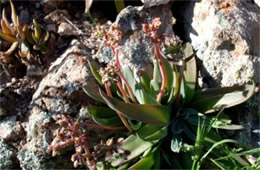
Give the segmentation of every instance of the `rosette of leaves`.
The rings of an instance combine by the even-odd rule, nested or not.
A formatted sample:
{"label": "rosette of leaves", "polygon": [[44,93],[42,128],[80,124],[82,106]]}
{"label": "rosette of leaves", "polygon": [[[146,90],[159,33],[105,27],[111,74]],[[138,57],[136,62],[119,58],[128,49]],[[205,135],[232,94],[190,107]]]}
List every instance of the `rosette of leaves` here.
{"label": "rosette of leaves", "polygon": [[30,53],[31,47],[32,46],[34,50],[38,50],[44,53],[49,49],[46,47],[46,43],[49,38],[49,34],[47,31],[44,34],[39,25],[35,19],[33,21],[34,26],[34,30],[32,31],[29,29],[27,24],[20,25],[19,18],[16,12],[13,2],[10,0],[11,10],[11,14],[12,24],[9,23],[7,18],[6,16],[5,9],[3,9],[2,14],[1,24],[0,37],[1,37],[6,40],[12,44],[8,50],[4,52],[3,53],[1,60],[6,62],[7,63],[11,62],[10,61],[10,57],[9,57],[18,47],[19,49],[18,53],[21,58],[26,57],[31,54]]}
{"label": "rosette of leaves", "polygon": [[12,44],[8,50],[3,53],[3,58],[0,59],[3,60],[8,60],[5,62],[9,62],[8,57],[9,56],[16,50],[19,45],[21,46],[19,53],[23,55],[25,55],[28,53],[28,49],[26,43],[25,45],[25,40],[26,38],[24,32],[24,27],[25,29],[26,25],[21,25],[19,21],[19,17],[17,16],[16,11],[14,5],[11,0],[10,0],[11,10],[11,14],[12,24],[9,23],[7,18],[6,17],[5,9],[2,10],[1,27],[0,33],[0,37],[1,37],[11,43],[13,43]]}
{"label": "rosette of leaves", "polygon": [[[111,164],[111,168],[148,169],[173,168],[199,169],[203,162],[204,168],[241,168],[249,163],[241,158],[241,154],[231,150],[225,143],[238,143],[237,141],[231,140],[223,141],[220,137],[215,129],[229,129],[233,130],[245,128],[242,126],[233,124],[226,114],[217,115],[209,113],[222,113],[224,108],[228,108],[242,103],[248,100],[254,93],[255,86],[253,82],[241,86],[206,89],[196,89],[197,74],[196,61],[191,44],[185,43],[177,52],[183,56],[176,58],[172,58],[175,54],[161,57],[166,71],[166,81],[165,90],[161,102],[156,101],[157,94],[159,93],[162,81],[162,77],[157,60],[154,61],[154,66],[153,77],[151,77],[144,71],[136,73],[126,65],[120,69],[132,89],[137,102],[132,101],[126,102],[115,82],[111,84],[112,97],[107,95],[104,91],[105,87],[101,76],[93,64],[89,62],[89,66],[100,87],[99,91],[91,91],[87,86],[83,87],[87,95],[100,102],[100,106],[89,106],[88,112],[97,124],[105,126],[118,126],[122,124],[117,112],[121,113],[126,118],[134,132],[125,139],[121,147],[131,153],[125,158],[116,155]],[[128,96],[130,96],[129,92],[123,84]],[[213,149],[220,146],[219,150]],[[210,150],[209,154],[206,149]],[[231,154],[232,156],[224,157]],[[223,159],[218,158],[223,157]]]}
{"label": "rosette of leaves", "polygon": [[39,51],[44,54],[45,53],[48,51],[46,44],[49,38],[49,32],[47,31],[44,33],[42,29],[40,27],[36,19],[33,19],[34,30],[32,32],[27,29],[25,30],[26,38],[31,45],[32,45],[34,50]]}

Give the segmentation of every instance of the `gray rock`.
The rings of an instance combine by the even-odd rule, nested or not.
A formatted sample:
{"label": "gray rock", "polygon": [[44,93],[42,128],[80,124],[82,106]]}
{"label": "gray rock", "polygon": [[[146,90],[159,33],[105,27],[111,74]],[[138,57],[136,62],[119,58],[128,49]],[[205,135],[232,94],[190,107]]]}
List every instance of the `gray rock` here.
{"label": "gray rock", "polygon": [[27,142],[19,153],[18,158],[23,169],[47,169],[54,168],[55,164],[55,159],[50,157],[48,149],[49,144],[51,143],[53,134],[56,129],[56,125],[52,118],[53,115],[60,114],[69,114],[73,113],[76,114],[80,112],[79,110],[81,106],[84,107],[88,106],[91,101],[82,89],[82,85],[86,82],[91,84],[95,84],[95,82],[86,63],[86,59],[90,59],[90,53],[88,48],[76,40],[72,40],[70,47],[50,66],[48,73],[42,80],[33,96],[31,105],[30,106],[31,110],[28,122],[26,126],[27,138]]}
{"label": "gray rock", "polygon": [[258,6],[259,8],[260,6],[260,0],[254,0],[254,1]]}
{"label": "gray rock", "polygon": [[144,7],[147,8],[149,7],[156,6],[169,3],[171,1],[169,0],[140,0],[144,3]]}
{"label": "gray rock", "polygon": [[202,61],[203,67],[201,68],[203,77],[212,77],[209,82],[210,86],[215,86],[219,85],[224,86],[231,86],[235,84],[241,84],[245,83],[252,78],[258,83],[260,82],[259,71],[260,62],[259,53],[260,55],[259,46],[260,15],[259,17],[260,8],[255,4],[250,1],[239,0],[237,1],[229,1],[221,3],[215,0],[205,0],[195,4],[194,11],[190,10],[194,14],[186,15],[186,19],[194,15],[192,25],[193,29],[191,32],[190,36],[192,44],[197,51],[197,55]]}
{"label": "gray rock", "polygon": [[32,151],[30,150],[24,149],[20,151],[19,152],[17,156],[17,157],[20,162],[20,167],[24,170],[32,170],[39,169],[37,170],[44,169],[54,169],[55,163],[53,162],[48,162],[46,158],[41,155],[37,152]]}
{"label": "gray rock", "polygon": [[56,32],[57,31],[56,24],[48,24],[46,27],[47,31],[51,31]]}
{"label": "gray rock", "polygon": [[51,12],[47,15],[44,17],[44,21],[49,24],[58,24],[62,22],[63,20],[64,22],[64,17],[62,16],[64,16],[69,19],[71,19],[71,17],[68,12],[69,11],[63,10],[55,9],[57,10],[55,10]]}
{"label": "gray rock", "polygon": [[[120,30],[122,31],[124,35],[121,41],[121,46],[119,54],[120,63],[124,65],[129,65],[133,68],[139,69],[140,68],[144,68],[148,71],[151,70],[151,63],[153,47],[151,40],[142,32],[142,24],[151,21],[151,19],[156,17],[160,17],[162,23],[161,27],[158,32],[160,34],[164,34],[169,36],[173,35],[172,26],[173,22],[174,24],[174,19],[171,12],[170,7],[165,5],[166,6],[158,6],[151,8],[146,9],[143,7],[135,7],[129,6],[122,10],[117,17],[116,22],[119,26]],[[111,51],[109,47],[101,46],[96,56],[100,62],[104,62],[107,63],[113,61],[113,56]]]}
{"label": "gray rock", "polygon": [[9,118],[9,117],[6,118],[0,122],[0,140],[8,140],[13,139],[16,135],[16,134],[13,129],[13,125],[14,127],[16,123],[16,116],[12,116],[12,117]]}
{"label": "gray rock", "polygon": [[82,33],[80,32],[76,29],[70,24],[66,22],[63,22],[59,25],[58,30],[58,34],[61,36],[66,36],[64,37],[73,36],[78,36]]}
{"label": "gray rock", "polygon": [[1,152],[0,157],[0,169],[11,169],[13,164],[12,158],[14,154],[14,150],[5,143],[4,142],[3,140],[0,140],[0,154]]}

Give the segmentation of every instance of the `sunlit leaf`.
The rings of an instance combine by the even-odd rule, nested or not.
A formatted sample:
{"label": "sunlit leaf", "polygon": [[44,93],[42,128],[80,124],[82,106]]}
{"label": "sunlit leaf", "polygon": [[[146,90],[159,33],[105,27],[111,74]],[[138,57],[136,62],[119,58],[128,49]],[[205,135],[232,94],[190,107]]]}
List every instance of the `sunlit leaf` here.
{"label": "sunlit leaf", "polygon": [[89,106],[87,109],[87,111],[92,117],[92,118],[97,124],[105,126],[117,126],[122,124],[121,119],[120,119],[115,111],[109,108],[93,106]]}
{"label": "sunlit leaf", "polygon": [[34,35],[37,41],[39,41],[41,37],[42,34],[41,29],[36,19],[33,19],[34,29]]}
{"label": "sunlit leaf", "polygon": [[143,157],[137,162],[128,169],[135,170],[145,169],[149,169],[153,166],[155,159],[154,161],[154,156],[155,155],[151,154],[150,155]]}
{"label": "sunlit leaf", "polygon": [[114,0],[116,7],[118,13],[120,13],[121,10],[125,8],[124,0]]}
{"label": "sunlit leaf", "polygon": [[88,83],[88,84],[83,87],[84,92],[90,97],[95,100],[102,103],[106,103],[100,95],[98,91],[98,87],[90,87],[94,85]]}
{"label": "sunlit leaf", "polygon": [[190,105],[193,108],[203,113],[210,113],[215,112],[219,110],[223,107],[228,108],[242,103],[246,101],[254,94],[255,85],[252,81],[252,84],[243,85],[241,86],[229,87],[219,88],[205,89],[196,91],[192,101]]}
{"label": "sunlit leaf", "polygon": [[110,118],[118,115],[117,114],[114,110],[113,110],[109,108],[103,107],[94,106],[90,106],[87,108],[87,112],[93,116],[101,118]]}
{"label": "sunlit leaf", "polygon": [[93,64],[88,60],[88,64],[91,70],[92,74],[100,85],[103,85],[102,81],[102,77],[100,75],[97,71],[97,70]]}
{"label": "sunlit leaf", "polygon": [[165,59],[162,55],[162,61],[165,69],[166,75],[166,83],[165,87],[168,92],[170,92],[172,89],[173,84],[174,80],[172,79],[174,78],[173,71],[171,64],[169,63],[167,59]]}
{"label": "sunlit leaf", "polygon": [[186,66],[184,71],[183,80],[181,87],[181,94],[186,103],[190,102],[192,99],[194,94],[196,83],[197,76],[196,61],[195,57],[193,57],[188,61],[186,62]]}
{"label": "sunlit leaf", "polygon": [[188,42],[186,43],[182,46],[182,52],[185,58],[186,59],[192,56],[194,52],[193,51],[192,45]]}
{"label": "sunlit leaf", "polygon": [[87,13],[91,7],[93,2],[93,0],[85,0],[85,13]]}
{"label": "sunlit leaf", "polygon": [[10,0],[11,8],[12,13],[11,18],[14,25],[14,26],[18,27],[19,25],[18,16],[17,16],[15,8],[13,2]]}
{"label": "sunlit leaf", "polygon": [[150,90],[150,82],[151,80],[148,74],[146,73],[148,72],[143,71],[139,74],[141,74],[140,78],[141,76],[141,83],[146,92],[148,92],[149,94]]}
{"label": "sunlit leaf", "polygon": [[143,153],[155,144],[155,142],[151,141],[145,141],[141,139],[134,134],[128,137],[128,138],[124,140],[123,144],[120,146],[124,149],[130,151],[130,154],[128,155],[126,159],[122,157],[117,158],[113,159],[111,165],[115,167],[125,163],[131,160],[132,160],[137,157]]}
{"label": "sunlit leaf", "polygon": [[9,35],[0,31],[0,37],[1,37],[6,40],[10,42],[17,42],[18,40],[17,41],[16,37]]}
{"label": "sunlit leaf", "polygon": [[130,68],[129,66],[123,66],[122,68],[122,72],[125,78],[129,84],[137,100],[140,104],[144,104],[144,101],[142,99],[142,94],[143,88],[142,90],[141,84],[138,84],[135,79],[134,73],[133,72]]}
{"label": "sunlit leaf", "polygon": [[160,70],[159,65],[157,60],[154,60],[153,63],[154,68],[153,73],[153,80],[154,80],[160,85],[162,83],[162,79]]}
{"label": "sunlit leaf", "polygon": [[135,133],[142,139],[146,141],[159,140],[167,136],[168,132],[168,128],[167,126],[163,127],[155,125],[149,124],[147,124],[145,125]]}
{"label": "sunlit leaf", "polygon": [[13,29],[10,25],[10,24],[7,19],[6,16],[5,11],[5,7],[2,12],[2,19],[4,23],[7,28],[4,29],[6,29],[5,32],[3,27],[2,25],[3,32],[4,32],[10,35],[15,35],[15,33]]}
{"label": "sunlit leaf", "polygon": [[13,42],[9,49],[5,52],[4,53],[3,55],[6,56],[8,56],[12,54],[16,49],[19,43],[18,42],[14,42],[14,44]]}
{"label": "sunlit leaf", "polygon": [[179,87],[179,76],[176,66],[173,66],[173,77],[174,83],[173,81],[173,86],[169,94],[169,95],[168,99],[167,104],[172,104],[174,101],[177,95]]}
{"label": "sunlit leaf", "polygon": [[103,126],[117,126],[122,125],[122,123],[121,119],[117,116],[109,118],[101,118],[94,116],[92,116],[92,118],[94,121],[96,123]]}
{"label": "sunlit leaf", "polygon": [[166,125],[170,122],[169,115],[170,117],[171,107],[169,106],[158,105],[146,104],[139,104],[125,103],[118,100],[110,97],[101,91],[100,90],[100,94],[106,102],[110,108],[117,111],[121,113],[127,117],[137,120],[147,123],[155,124],[160,125]]}

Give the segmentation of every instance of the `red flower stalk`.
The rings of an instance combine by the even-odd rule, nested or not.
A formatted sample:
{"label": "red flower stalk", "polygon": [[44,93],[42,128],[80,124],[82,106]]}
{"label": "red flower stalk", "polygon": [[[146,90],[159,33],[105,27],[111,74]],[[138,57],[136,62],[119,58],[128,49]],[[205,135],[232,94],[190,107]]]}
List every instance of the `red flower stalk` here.
{"label": "red flower stalk", "polygon": [[162,82],[161,87],[156,99],[159,103],[161,101],[163,94],[165,90],[166,82],[166,73],[165,68],[162,61],[162,57],[160,51],[160,44],[162,37],[163,36],[158,36],[157,32],[159,29],[161,25],[161,23],[160,18],[154,18],[150,24],[142,24],[142,28],[144,32],[152,41],[153,43],[155,55],[157,56],[157,58],[161,73],[162,77]]}

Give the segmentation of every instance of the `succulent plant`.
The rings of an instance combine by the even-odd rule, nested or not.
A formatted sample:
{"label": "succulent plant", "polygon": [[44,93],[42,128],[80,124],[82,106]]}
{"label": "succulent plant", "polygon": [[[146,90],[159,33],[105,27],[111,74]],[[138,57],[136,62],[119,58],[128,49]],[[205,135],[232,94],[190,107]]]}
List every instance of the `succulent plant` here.
{"label": "succulent plant", "polygon": [[[224,109],[237,105],[246,101],[254,94],[255,86],[253,81],[241,86],[206,89],[196,89],[197,74],[196,63],[196,57],[193,51],[192,46],[188,43],[183,44],[176,36],[167,38],[157,34],[160,24],[160,19],[156,18],[151,23],[143,25],[144,33],[152,40],[155,51],[153,77],[150,77],[144,70],[134,71],[128,65],[121,66],[118,57],[118,52],[120,49],[120,38],[122,35],[115,25],[107,32],[102,30],[106,44],[111,47],[115,57],[115,60],[99,71],[94,66],[91,62],[88,62],[90,68],[100,87],[99,90],[95,91],[87,86],[83,88],[87,95],[99,102],[100,106],[89,106],[87,110],[95,123],[100,127],[118,129],[124,126],[127,131],[118,130],[114,135],[118,137],[125,137],[128,130],[127,138],[120,143],[120,148],[129,152],[128,155],[121,155],[113,151],[109,153],[112,158],[109,162],[97,158],[94,162],[94,168],[121,169],[187,169],[216,168],[228,169],[241,168],[250,164],[241,157],[243,154],[259,152],[259,149],[254,149],[247,152],[234,151],[225,143],[233,143],[241,146],[237,141],[230,139],[222,139],[218,133],[218,129],[234,130],[243,129],[243,125],[235,125],[224,112]],[[166,51],[164,54],[160,49],[162,41],[165,46]],[[218,113],[218,115],[209,113]]]}
{"label": "succulent plant", "polygon": [[23,58],[28,56],[29,54],[30,56],[31,45],[34,48],[32,49],[42,51],[40,52],[44,53],[49,49],[46,47],[46,43],[49,38],[49,34],[46,30],[46,33],[41,33],[43,32],[40,27],[35,18],[33,21],[34,27],[34,32],[29,29],[27,24],[23,24],[23,25],[20,24],[18,15],[16,13],[15,7],[12,1],[10,0],[11,10],[11,14],[12,24],[9,23],[6,17],[5,9],[3,9],[2,14],[1,24],[0,37],[1,37],[6,40],[12,44],[8,50],[3,53],[3,57],[0,60],[9,62],[8,57],[9,56],[19,47],[19,51],[18,52],[19,56]]}
{"label": "succulent plant", "polygon": [[31,33],[28,29],[28,27],[27,26],[25,30],[26,38],[31,45],[33,45],[33,49],[39,51],[43,53],[46,53],[48,49],[46,45],[47,40],[48,42],[49,37],[49,33],[47,30],[44,34],[43,31],[40,27],[36,19],[33,19],[34,30]]}
{"label": "succulent plant", "polygon": [[[23,43],[26,38],[23,29],[27,26],[25,25],[21,25],[19,21],[19,17],[17,16],[16,11],[14,5],[11,0],[10,1],[11,8],[12,16],[11,14],[12,24],[9,23],[6,17],[5,9],[2,10],[1,28],[0,33],[0,37],[12,43],[12,44],[9,49],[5,52],[3,53],[3,57],[8,57],[10,55],[15,51],[19,44],[19,43],[24,45],[24,43]],[[26,54],[28,51],[28,47],[27,49],[25,45],[24,50],[25,51],[20,51],[21,54]],[[2,59],[3,60],[5,58],[2,58]]]}

